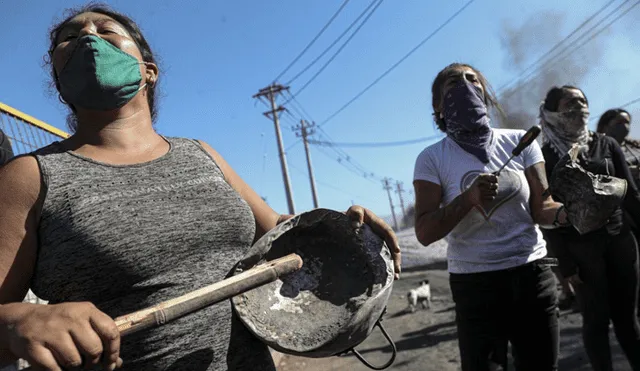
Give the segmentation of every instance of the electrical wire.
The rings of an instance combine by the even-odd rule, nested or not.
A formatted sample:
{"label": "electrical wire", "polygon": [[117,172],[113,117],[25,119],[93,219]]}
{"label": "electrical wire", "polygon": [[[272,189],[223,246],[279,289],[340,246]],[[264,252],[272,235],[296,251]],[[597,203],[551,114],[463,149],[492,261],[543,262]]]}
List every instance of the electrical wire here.
{"label": "electrical wire", "polygon": [[353,38],[359,31],[367,22],[381,4],[382,4],[383,0],[378,0],[377,4],[373,8],[365,18],[358,26],[354,31],[347,39],[338,49],[325,63],[294,95],[293,93],[293,98],[294,98],[304,91],[331,63],[341,52],[349,43]]}
{"label": "electrical wire", "polygon": [[332,23],[345,7],[350,0],[345,0],[338,9],[316,35],[298,55],[294,59],[274,80],[274,83],[282,77],[309,49],[318,39],[326,30]]}
{"label": "electrical wire", "polygon": [[344,143],[346,142],[338,143],[325,141],[313,140],[307,140],[311,144],[324,146],[345,147],[353,147],[368,148],[387,147],[402,146],[425,142],[441,138],[443,135],[433,135],[435,136],[423,137],[409,140],[386,142],[376,142]]}
{"label": "electrical wire", "polygon": [[305,67],[301,71],[288,81],[284,84],[288,86],[296,80],[310,68],[314,65],[330,50],[346,35],[369,10],[378,0],[372,0],[365,10],[351,23],[345,31],[340,35],[317,57]]}
{"label": "electrical wire", "polygon": [[389,68],[371,83],[346,103],[320,123],[319,126],[324,126],[369,90],[396,68],[420,48],[460,14],[476,0],[470,0],[451,16],[446,20],[434,31],[420,42],[397,62]]}
{"label": "electrical wire", "polygon": [[[548,61],[543,64],[523,78],[520,79],[521,82],[516,85],[525,88],[530,81],[542,72],[563,61],[573,53],[585,45],[593,40],[600,34],[609,28],[614,23],[630,12],[630,11],[638,5],[640,5],[640,1],[638,1],[600,29],[595,32],[587,39],[583,42],[577,45],[573,45],[574,47],[569,51],[569,47],[565,48],[551,60]],[[629,1],[627,0],[611,12],[595,25],[583,34],[579,39],[586,35],[597,27]],[[514,89],[509,93],[512,94],[519,89]],[[560,57],[563,53],[564,55]],[[501,96],[505,94],[501,94]]]}
{"label": "electrical wire", "polygon": [[[601,13],[608,7],[617,0],[612,0],[606,4],[601,8],[589,17],[584,21],[576,28],[569,34],[559,42],[555,44],[552,48],[531,64],[519,73],[521,75],[537,65],[541,62],[559,47],[566,41],[568,40],[591,21]],[[518,81],[518,78],[516,78],[498,88],[498,91],[503,91],[514,83]]]}
{"label": "electrical wire", "polygon": [[[306,118],[308,122],[309,121],[313,122],[314,121],[310,114],[308,112],[301,104],[296,98],[296,97],[292,95],[288,90],[287,93],[289,95],[288,102],[293,102],[294,107],[294,111],[295,109],[297,113],[299,113],[301,117]],[[296,106],[300,109],[301,110],[296,110]]]}
{"label": "electrical wire", "polygon": [[[318,185],[340,192],[353,198],[363,200],[374,203],[380,200],[374,200],[357,194],[351,193],[335,186],[331,184],[318,179],[316,177],[315,181]],[[302,175],[308,176],[308,173],[303,170],[295,165],[290,164],[291,168],[295,170]]]}
{"label": "electrical wire", "polygon": [[[350,155],[343,150],[338,147],[332,146],[324,147],[318,146],[314,148],[316,148],[326,155],[331,156],[324,151],[325,147],[332,150],[338,155],[337,161],[344,167],[349,169],[356,174],[366,179],[373,181],[374,182],[379,181],[383,179],[367,169],[357,161]],[[326,142],[334,143],[329,135],[320,128],[316,135],[323,136],[327,138]]]}
{"label": "electrical wire", "polygon": [[[632,100],[628,102],[623,104],[624,105],[617,106],[614,108],[625,108],[636,103],[639,103],[640,101],[640,97],[637,98]],[[597,116],[593,117],[592,117],[588,120],[591,122],[599,119],[604,113],[603,111],[603,113]]]}

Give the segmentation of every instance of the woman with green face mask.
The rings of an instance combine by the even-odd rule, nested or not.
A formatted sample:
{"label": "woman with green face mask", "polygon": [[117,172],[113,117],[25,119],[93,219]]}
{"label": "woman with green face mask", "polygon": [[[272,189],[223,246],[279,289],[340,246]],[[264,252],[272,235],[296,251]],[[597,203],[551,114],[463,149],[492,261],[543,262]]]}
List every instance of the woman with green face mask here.
{"label": "woman with green face mask", "polygon": [[[53,78],[62,102],[70,108],[69,123],[74,132],[73,136],[15,160],[0,169],[0,328],[0,367],[22,357],[39,369],[58,370],[82,366],[89,369],[168,370],[276,370],[267,347],[254,338],[232,313],[230,302],[219,303],[161,327],[134,334],[121,340],[112,318],[163,302],[225,278],[255,240],[291,216],[277,214],[244,182],[215,150],[202,141],[161,136],[152,127],[156,116],[155,92],[160,74],[153,53],[137,25],[130,18],[102,6],[91,6],[74,11],[51,31],[49,54]],[[354,225],[368,224],[385,239],[393,254],[398,279],[400,256],[396,238],[389,226],[371,212],[359,206],[352,206],[346,213],[354,218]],[[38,305],[20,302],[29,288],[50,305]]]}

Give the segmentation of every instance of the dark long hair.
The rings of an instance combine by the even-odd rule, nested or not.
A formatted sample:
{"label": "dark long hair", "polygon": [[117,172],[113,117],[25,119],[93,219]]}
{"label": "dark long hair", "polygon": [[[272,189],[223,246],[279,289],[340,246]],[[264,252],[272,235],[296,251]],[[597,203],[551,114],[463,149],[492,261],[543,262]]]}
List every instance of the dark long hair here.
{"label": "dark long hair", "polygon": [[[90,12],[102,14],[112,18],[124,27],[136,44],[141,53],[143,61],[158,64],[149,44],[143,35],[138,25],[129,17],[112,9],[107,5],[100,3],[92,2],[83,6],[66,10],[65,15],[65,19],[58,23],[53,25],[49,32],[49,49],[44,63],[49,67],[51,77],[53,84],[59,93],[60,87],[57,74],[53,66],[52,59],[53,52],[57,45],[56,43],[59,33],[70,20],[80,14]],[[157,83],[151,85],[147,85],[147,99],[151,114],[152,121],[155,122],[157,118],[157,98],[156,91]],[[67,118],[67,124],[72,132],[77,129],[77,119],[74,106],[66,104],[70,111]]]}
{"label": "dark long hair", "polygon": [[[604,129],[607,124],[612,120],[619,115],[624,113],[628,115],[630,120],[633,119],[631,115],[627,110],[620,108],[611,109],[607,110],[604,114],[602,114],[598,122],[596,129],[597,133],[604,133]],[[625,138],[624,142],[640,149],[640,141],[632,139]]]}
{"label": "dark long hair", "polygon": [[559,105],[560,100],[564,97],[565,92],[568,90],[577,90],[581,92],[585,98],[588,106],[589,103],[585,93],[580,88],[570,85],[564,85],[560,87],[554,86],[547,92],[544,103],[544,109],[551,112],[557,112]]}
{"label": "dark long hair", "polygon": [[439,72],[432,84],[432,103],[434,120],[439,130],[446,132],[446,124],[437,111],[437,107],[439,107],[441,99],[443,86],[447,79],[457,70],[461,68],[469,68],[475,72],[482,86],[485,93],[485,103],[489,107],[493,107],[497,109],[500,114],[504,115],[503,111],[498,103],[495,93],[485,77],[481,72],[469,64],[459,63],[452,63]]}
{"label": "dark long hair", "polygon": [[610,109],[605,112],[600,118],[598,122],[596,130],[600,133],[604,133],[604,127],[612,120],[619,115],[624,113],[628,115],[631,120],[631,114],[627,111],[621,108],[616,108],[614,109]]}

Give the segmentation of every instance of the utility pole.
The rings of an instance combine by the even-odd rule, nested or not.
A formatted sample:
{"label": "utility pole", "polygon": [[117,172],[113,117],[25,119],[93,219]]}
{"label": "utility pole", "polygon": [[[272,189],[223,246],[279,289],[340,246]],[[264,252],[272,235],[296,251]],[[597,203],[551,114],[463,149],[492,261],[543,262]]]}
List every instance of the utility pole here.
{"label": "utility pole", "polygon": [[295,214],[295,208],[289,176],[285,153],[280,128],[278,113],[286,109],[285,108],[276,104],[276,96],[283,91],[290,89],[279,84],[274,83],[271,85],[262,89],[252,97],[259,99],[265,97],[270,102],[271,110],[263,113],[266,117],[272,119],[274,123],[279,154],[281,165],[287,200],[289,214]]}
{"label": "utility pole", "polygon": [[392,213],[394,225],[396,231],[398,230],[398,226],[397,219],[395,213],[393,202],[391,194],[391,190],[392,188],[390,184],[390,179],[385,177],[382,181],[384,186],[383,188],[387,191],[389,200],[390,206]]}
{"label": "utility pole", "polygon": [[396,185],[396,192],[399,196],[400,206],[402,210],[402,214],[405,221],[407,220],[407,218],[405,206],[403,197],[403,193],[405,192],[403,189],[403,183],[397,180]]}
{"label": "utility pole", "polygon": [[314,175],[311,160],[309,147],[308,140],[308,136],[314,133],[313,127],[315,126],[315,122],[310,125],[305,120],[301,120],[300,125],[295,128],[296,132],[296,136],[301,137],[303,140],[306,156],[307,164],[312,195],[314,208],[318,208],[319,205]]}

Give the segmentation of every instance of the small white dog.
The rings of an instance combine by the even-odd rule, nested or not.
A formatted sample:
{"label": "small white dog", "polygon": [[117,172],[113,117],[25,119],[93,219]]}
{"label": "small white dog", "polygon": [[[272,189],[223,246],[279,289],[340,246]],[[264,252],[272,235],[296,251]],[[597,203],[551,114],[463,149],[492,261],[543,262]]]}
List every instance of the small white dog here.
{"label": "small white dog", "polygon": [[424,309],[431,309],[431,292],[429,282],[430,281],[426,279],[420,282],[420,287],[411,290],[407,293],[407,297],[409,304],[409,309],[412,313],[415,312],[416,307],[419,301]]}

